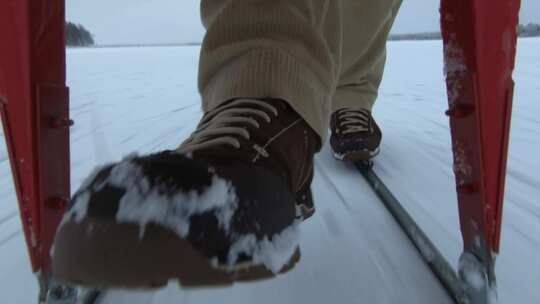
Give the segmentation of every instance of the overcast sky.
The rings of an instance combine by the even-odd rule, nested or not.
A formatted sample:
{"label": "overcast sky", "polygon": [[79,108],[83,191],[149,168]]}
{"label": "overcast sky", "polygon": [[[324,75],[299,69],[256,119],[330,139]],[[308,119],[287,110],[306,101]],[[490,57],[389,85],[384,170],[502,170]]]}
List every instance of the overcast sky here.
{"label": "overcast sky", "polygon": [[[196,42],[201,42],[204,31],[199,18],[199,0],[67,0],[67,19],[73,22],[81,23],[93,33],[98,44],[128,44]],[[439,0],[403,0],[403,4],[393,29],[393,33],[409,33],[435,31],[439,31],[439,17],[438,12]],[[520,15],[521,23],[535,22],[540,24],[540,0],[522,0],[522,7]]]}

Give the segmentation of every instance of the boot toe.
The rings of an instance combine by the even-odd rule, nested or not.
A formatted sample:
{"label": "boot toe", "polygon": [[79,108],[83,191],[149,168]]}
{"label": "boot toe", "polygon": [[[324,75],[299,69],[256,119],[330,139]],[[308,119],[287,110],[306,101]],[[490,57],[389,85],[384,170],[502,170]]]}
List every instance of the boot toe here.
{"label": "boot toe", "polygon": [[168,279],[177,278],[185,285],[204,285],[229,284],[235,280],[264,278],[285,270],[293,262],[298,243],[298,233],[294,200],[283,180],[263,168],[247,166],[241,163],[213,166],[205,162],[170,152],[163,152],[145,157],[130,157],[116,164],[105,166],[92,176],[74,196],[70,207],[57,231],[53,255],[53,272],[61,280],[92,285],[139,287],[162,286]]}

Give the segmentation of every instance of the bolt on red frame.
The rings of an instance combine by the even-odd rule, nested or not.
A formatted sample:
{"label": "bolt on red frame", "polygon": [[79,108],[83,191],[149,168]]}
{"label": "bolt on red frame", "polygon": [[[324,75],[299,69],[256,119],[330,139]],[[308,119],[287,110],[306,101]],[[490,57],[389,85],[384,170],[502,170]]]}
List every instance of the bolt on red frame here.
{"label": "bolt on red frame", "polygon": [[[499,249],[499,243],[513,84],[511,77],[514,64],[517,20],[520,0],[441,0],[441,18],[445,50],[445,62],[450,110],[446,113],[450,116],[461,227],[464,243],[461,271],[465,279],[471,260],[486,277],[486,291],[469,291],[471,303],[487,303],[487,287],[495,284],[494,255]],[[23,226],[33,270],[39,275],[42,289],[46,291],[51,278],[49,253],[55,232],[70,194],[69,179],[69,131],[68,90],[65,84],[64,0],[1,0],[0,8],[0,109]]]}

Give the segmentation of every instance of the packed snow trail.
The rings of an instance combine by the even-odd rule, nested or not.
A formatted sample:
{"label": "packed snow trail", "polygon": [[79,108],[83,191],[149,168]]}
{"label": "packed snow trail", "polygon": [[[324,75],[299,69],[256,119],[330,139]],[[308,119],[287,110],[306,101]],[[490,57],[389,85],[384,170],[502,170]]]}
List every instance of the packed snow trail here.
{"label": "packed snow trail", "polygon": [[[232,288],[203,290],[181,290],[174,282],[162,290],[137,292],[116,290],[107,293],[103,303],[179,304],[230,303],[452,303],[400,229],[352,166],[333,160],[326,146],[316,159],[316,175],[313,186],[317,209],[316,214],[302,226],[301,244],[302,260],[292,272],[271,281],[236,285]],[[196,79],[198,47],[154,47],[146,48],[68,49],[68,84],[71,89],[71,113],[76,123],[72,130],[72,188],[76,189],[94,166],[118,159],[131,152],[147,153],[178,146],[195,127],[201,115]],[[376,159],[375,170],[455,267],[461,248],[447,117],[442,114],[447,106],[442,67],[442,46],[440,41],[423,42],[390,42],[387,69],[374,115],[383,129],[382,153]],[[539,303],[540,262],[536,257],[540,249],[540,164],[535,157],[540,154],[540,104],[536,101],[540,93],[540,39],[521,39],[518,43],[515,101],[500,256],[497,262],[500,303]],[[31,272],[21,229],[5,146],[0,144],[0,283],[0,292],[9,303],[35,303],[37,295],[37,284]]]}

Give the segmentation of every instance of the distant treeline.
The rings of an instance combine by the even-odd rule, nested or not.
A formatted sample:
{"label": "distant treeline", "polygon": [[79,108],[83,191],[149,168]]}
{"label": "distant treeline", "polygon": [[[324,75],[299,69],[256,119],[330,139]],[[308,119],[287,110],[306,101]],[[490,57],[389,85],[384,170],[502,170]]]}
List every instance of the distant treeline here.
{"label": "distant treeline", "polygon": [[[394,34],[390,35],[389,40],[437,40],[442,39],[441,32],[425,32],[427,33],[403,34]],[[540,36],[540,25],[538,24],[528,23],[530,24],[524,25],[520,24],[518,27],[518,37],[533,37]]]}
{"label": "distant treeline", "polygon": [[94,41],[93,36],[86,28],[79,24],[75,24],[70,22],[66,22],[65,26],[66,38],[66,46],[89,46],[94,45]]}
{"label": "distant treeline", "polygon": [[442,39],[441,33],[439,32],[427,32],[425,33],[404,34],[392,34],[390,35],[389,40],[437,40]]}
{"label": "distant treeline", "polygon": [[525,25],[520,24],[518,27],[518,33],[520,37],[531,37],[540,36],[540,26],[539,24],[527,23],[529,24]]}

